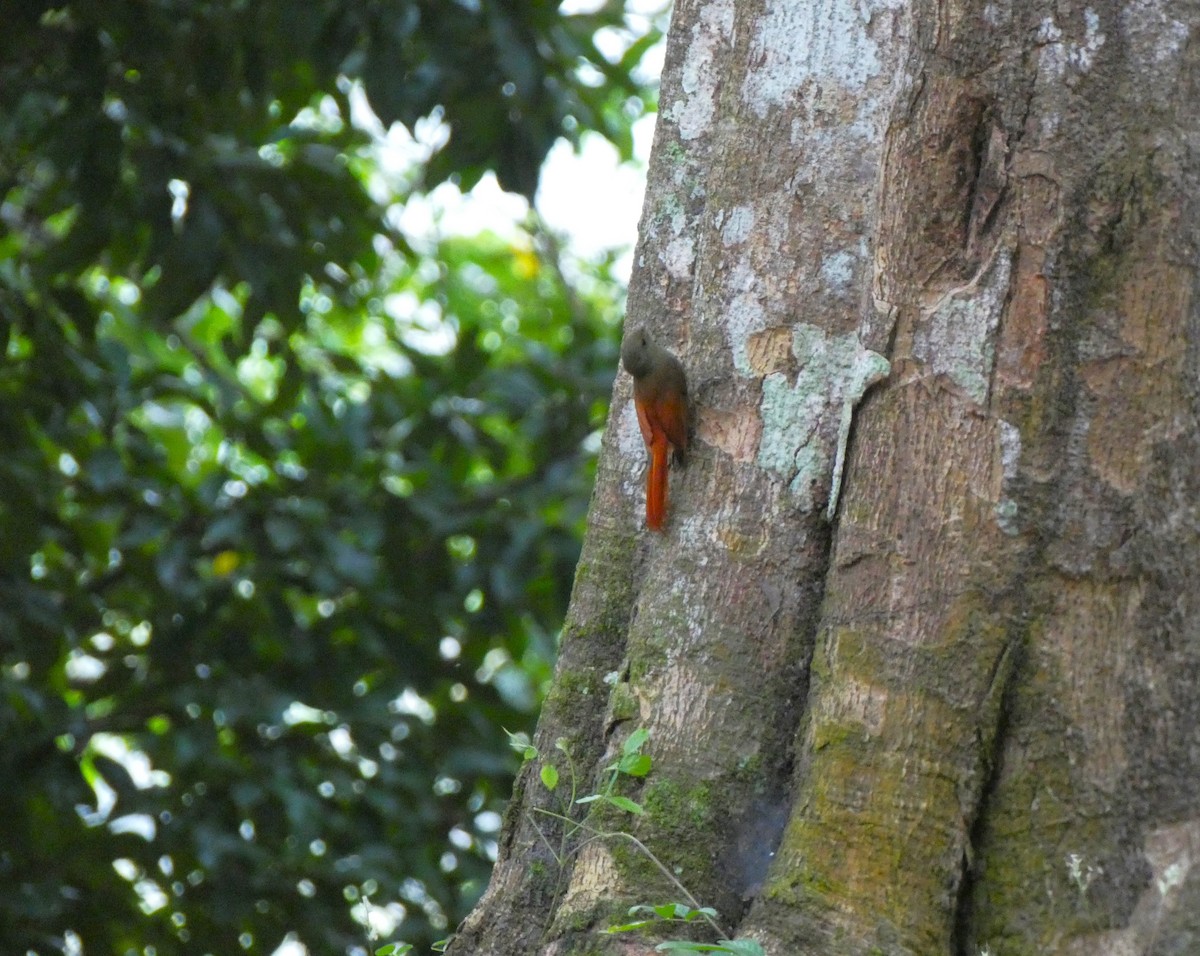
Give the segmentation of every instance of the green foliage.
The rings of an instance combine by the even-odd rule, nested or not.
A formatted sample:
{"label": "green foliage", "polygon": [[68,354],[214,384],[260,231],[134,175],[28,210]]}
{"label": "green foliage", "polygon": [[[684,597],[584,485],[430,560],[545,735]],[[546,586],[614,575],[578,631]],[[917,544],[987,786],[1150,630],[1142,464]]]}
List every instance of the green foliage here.
{"label": "green foliage", "polygon": [[[665,925],[704,922],[714,926],[717,912],[710,907],[696,907],[681,903],[650,905],[638,904],[630,908],[629,915],[645,917],[630,922],[608,927],[607,933],[641,932],[658,929]],[[733,956],[764,956],[764,950],[757,941],[746,939],[721,939],[716,943],[704,943],[685,940],[666,940],[656,945],[656,951],[692,953],[709,952],[727,953]]]}
{"label": "green foliage", "polygon": [[647,918],[638,919],[628,923],[610,926],[606,932],[613,933],[631,932],[652,928],[663,922],[677,922],[686,923],[705,918],[716,918],[717,912],[710,907],[694,908],[682,903],[668,903],[653,906],[639,904],[629,908],[628,915],[633,916],[647,914]]}
{"label": "green foliage", "polygon": [[55,952],[74,933],[88,952],[270,952],[291,932],[318,953],[364,952],[370,925],[429,942],[465,913],[482,888],[511,771],[499,727],[530,725],[570,590],[604,405],[615,369],[619,292],[604,262],[573,289],[531,236],[446,238],[417,257],[384,210],[398,198],[382,191],[368,136],[349,121],[356,82],[384,122],[441,112],[451,139],[410,182],[475,181],[487,167],[526,193],[554,136],[589,126],[626,140],[632,100],[628,63],[592,65],[611,81],[599,88],[580,81],[597,26],[621,20],[615,3],[588,17],[560,18],[548,4],[519,15],[498,0],[454,6],[285,0],[257,3],[158,0],[136,4],[16,5],[0,39],[0,439],[0,779],[0,952]]}
{"label": "green foliage", "polygon": [[[413,950],[413,945],[405,943],[392,943],[379,948],[374,951],[375,956],[403,956]],[[434,944],[431,948],[433,952],[444,952],[449,940],[443,940]]]}
{"label": "green foliage", "polygon": [[680,952],[689,953],[714,952],[732,954],[732,956],[764,956],[764,951],[761,945],[757,941],[745,939],[737,940],[721,940],[715,944],[705,944],[686,941],[666,941],[657,945],[654,949],[661,952]]}
{"label": "green foliage", "polygon": [[644,728],[639,728],[624,742],[620,759],[615,763],[609,765],[605,770],[609,777],[601,791],[579,798],[574,802],[584,804],[600,801],[615,807],[619,810],[641,816],[645,811],[640,805],[626,797],[613,793],[621,775],[636,777],[645,777],[651,768],[651,757],[641,753],[641,749],[649,739],[649,732]]}
{"label": "green foliage", "polygon": [[412,951],[413,947],[411,944],[403,943],[392,943],[379,948],[374,951],[375,956],[403,956]]}
{"label": "green foliage", "polygon": [[[574,765],[565,742],[559,739],[555,746],[566,758],[571,797],[561,813],[534,808],[533,814],[562,823],[559,847],[553,851],[560,868],[570,856],[594,840],[620,840],[630,843],[687,899],[688,903],[640,904],[630,907],[628,915],[643,918],[607,927],[608,934],[653,931],[671,925],[705,924],[718,935],[724,935],[715,909],[701,905],[676,876],[652,851],[633,834],[623,830],[599,830],[586,820],[576,820],[568,815],[571,805],[602,804],[637,817],[645,812],[639,804],[614,792],[622,777],[643,778],[652,770],[652,758],[641,751],[649,740],[649,731],[639,727],[623,742],[620,759],[605,768],[608,777],[600,791],[576,798],[577,784]],[[693,953],[714,952],[743,956],[765,956],[761,944],[754,940],[721,938],[715,944],[683,940],[666,940],[656,945],[656,951]],[[521,735],[509,734],[510,744],[527,761],[538,760],[542,755]],[[558,769],[546,759],[539,769],[540,779],[551,793],[557,788],[559,777]],[[543,832],[543,840],[549,848],[550,841]]]}
{"label": "green foliage", "polygon": [[[628,798],[615,792],[622,776],[641,777],[650,772],[652,759],[641,751],[649,739],[649,731],[639,727],[624,742],[620,759],[604,769],[608,776],[600,791],[579,797],[576,770],[567,741],[561,738],[556,741],[555,748],[566,762],[565,775],[569,785],[569,794],[562,796],[561,813],[535,808],[535,812],[564,824],[555,857],[559,867],[591,837],[604,838],[617,835],[636,841],[630,834],[607,834],[598,830],[588,822],[574,819],[569,815],[573,807],[590,804],[608,805],[623,813],[639,815],[645,812],[642,807]],[[509,745],[527,762],[540,760],[541,754],[524,735],[509,733]],[[555,792],[563,774],[549,759],[544,759],[539,768],[539,778],[548,791]]]}

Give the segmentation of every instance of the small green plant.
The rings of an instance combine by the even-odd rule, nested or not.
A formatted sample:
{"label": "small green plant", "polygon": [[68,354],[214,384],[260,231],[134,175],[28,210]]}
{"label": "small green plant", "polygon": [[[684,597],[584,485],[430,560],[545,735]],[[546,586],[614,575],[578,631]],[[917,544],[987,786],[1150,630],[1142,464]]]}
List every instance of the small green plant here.
{"label": "small green plant", "polygon": [[655,906],[640,904],[630,908],[628,915],[648,914],[648,917],[628,923],[612,926],[607,929],[608,934],[635,931],[652,927],[663,922],[674,922],[689,923],[706,916],[716,919],[717,912],[709,907],[697,909],[678,903],[669,903]]}
{"label": "small green plant", "polygon": [[[374,950],[374,956],[404,956],[413,950],[413,945],[402,942],[387,944]],[[431,944],[431,950],[436,953],[442,953],[446,951],[453,937],[448,937]]]}
{"label": "small green plant", "polygon": [[714,944],[695,943],[686,941],[668,941],[660,944],[655,947],[657,951],[668,952],[683,952],[688,953],[711,952],[726,953],[735,956],[765,956],[763,948],[757,941],[746,939],[729,940],[723,939]]}
{"label": "small green plant", "polygon": [[[687,903],[639,904],[631,908],[628,915],[642,918],[607,928],[608,933],[634,932],[653,928],[664,923],[687,924],[705,921],[719,938],[715,944],[680,940],[666,940],[655,946],[656,951],[682,953],[725,953],[734,956],[765,956],[762,946],[754,940],[725,938],[727,934],[717,920],[718,915],[715,909],[701,905],[665,864],[633,834],[623,830],[602,831],[568,815],[571,807],[596,803],[606,804],[621,812],[639,816],[645,809],[633,800],[616,792],[622,777],[643,778],[652,770],[652,758],[641,751],[649,739],[649,731],[640,727],[626,739],[616,761],[603,769],[607,778],[598,792],[579,796],[576,770],[567,741],[561,738],[554,745],[566,762],[566,775],[569,794],[564,797],[560,812],[535,807],[531,812],[560,822],[563,826],[558,847],[553,846],[546,834],[534,821],[534,827],[560,868],[568,858],[595,840],[622,840],[632,844],[686,897]],[[563,782],[561,770],[546,759],[538,769],[538,778],[547,791],[555,794]],[[524,736],[505,731],[513,748],[528,762],[540,759],[542,754]],[[389,943],[375,950],[375,956],[403,956],[413,949],[410,943]],[[444,952],[450,942],[449,938],[433,945],[433,952]]]}
{"label": "small green plant", "polygon": [[[694,908],[678,902],[652,906],[641,904],[631,907],[628,916],[644,915],[644,918],[627,923],[608,927],[607,933],[631,932],[652,928],[663,923],[691,923],[701,919],[714,921],[718,913],[710,907]],[[715,944],[678,940],[669,940],[655,946],[657,951],[693,953],[708,952],[728,953],[734,956],[764,956],[762,946],[754,940],[737,940],[721,939]]]}
{"label": "small green plant", "polygon": [[[652,928],[663,923],[682,923],[706,922],[720,938],[717,943],[703,943],[681,940],[666,940],[655,947],[657,951],[687,953],[717,952],[741,956],[765,956],[761,944],[752,940],[731,940],[718,922],[716,909],[702,906],[664,863],[633,834],[623,830],[607,831],[599,830],[562,812],[533,808],[532,812],[558,821],[564,825],[558,848],[552,846],[546,834],[534,823],[536,830],[560,867],[568,857],[596,840],[622,840],[633,844],[682,894],[688,903],[640,904],[629,909],[629,915],[643,918],[607,928],[608,933],[634,932]],[[595,793],[578,796],[576,771],[567,742],[560,738],[554,746],[566,759],[570,793],[562,810],[569,810],[572,806],[602,803],[636,816],[644,814],[643,807],[631,799],[616,793],[621,777],[644,778],[652,770],[652,758],[641,751],[649,739],[649,731],[640,727],[626,739],[617,760],[604,769],[607,777],[601,789]],[[539,767],[539,778],[548,791],[555,792],[561,783],[561,773],[547,760]],[[510,744],[528,761],[538,760],[540,753],[526,738],[509,734]]]}
{"label": "small green plant", "polygon": [[643,808],[632,800],[614,793],[619,778],[622,774],[637,778],[645,777],[651,769],[652,761],[649,755],[641,753],[641,749],[649,739],[649,732],[643,728],[638,728],[623,744],[621,756],[616,763],[610,765],[604,769],[610,776],[601,792],[578,798],[574,803],[583,804],[600,801],[610,804],[620,810],[638,815],[644,814]]}

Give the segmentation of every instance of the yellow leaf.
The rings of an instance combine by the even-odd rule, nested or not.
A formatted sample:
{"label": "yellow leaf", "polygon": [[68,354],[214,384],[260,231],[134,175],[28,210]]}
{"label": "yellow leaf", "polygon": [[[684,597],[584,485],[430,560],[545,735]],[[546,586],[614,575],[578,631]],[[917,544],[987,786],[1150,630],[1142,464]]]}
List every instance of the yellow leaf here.
{"label": "yellow leaf", "polygon": [[515,252],[513,263],[513,270],[517,277],[523,279],[530,279],[537,275],[540,263],[536,254],[528,250],[519,250]]}
{"label": "yellow leaf", "polygon": [[219,552],[213,559],[212,566],[213,573],[219,577],[224,577],[234,572],[240,564],[240,557],[237,552],[230,550]]}

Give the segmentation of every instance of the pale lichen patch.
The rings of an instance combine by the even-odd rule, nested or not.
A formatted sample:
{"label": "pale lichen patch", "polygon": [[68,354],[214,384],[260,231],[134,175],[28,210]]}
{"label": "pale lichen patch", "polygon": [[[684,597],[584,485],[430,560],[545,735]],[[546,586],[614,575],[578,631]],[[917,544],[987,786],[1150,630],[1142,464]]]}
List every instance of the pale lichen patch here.
{"label": "pale lichen patch", "polygon": [[755,223],[755,214],[753,208],[747,205],[739,205],[729,211],[728,215],[723,218],[721,225],[723,243],[727,246],[737,245],[745,241],[750,235]]}
{"label": "pale lichen patch", "polygon": [[[759,447],[758,462],[761,467],[775,472],[790,482],[793,491],[801,495],[801,505],[804,510],[812,510],[815,504],[811,494],[801,482],[801,475],[815,468],[811,458],[811,446],[824,402],[821,393],[810,386],[793,386],[782,373],[768,376],[763,382],[763,394],[760,408],[763,422],[763,437]],[[805,474],[806,480],[812,476]]]}
{"label": "pale lichen patch", "polygon": [[670,111],[670,116],[678,126],[681,139],[685,141],[696,139],[709,131],[716,109],[718,71],[715,66],[718,59],[719,48],[727,43],[733,29],[734,13],[732,0],[716,0],[704,7],[692,29],[692,36],[681,70],[681,86],[683,95]]}
{"label": "pale lichen patch", "polygon": [[850,91],[859,91],[881,70],[878,46],[868,33],[873,4],[842,0],[817,0],[811,3],[796,3],[789,0],[778,0],[769,4],[757,23],[757,30],[751,41],[750,61],[755,64],[743,87],[743,100],[761,119],[770,109],[788,106],[804,87],[834,83]]}
{"label": "pale lichen patch", "polygon": [[668,272],[673,278],[682,280],[690,277],[695,259],[694,243],[692,239],[682,236],[670,241],[664,250],[663,259]]}
{"label": "pale lichen patch", "polygon": [[728,288],[734,293],[726,308],[726,322],[735,370],[744,375],[751,376],[755,374],[748,350],[748,344],[752,336],[762,330],[766,324],[766,314],[756,274],[749,264],[747,257],[743,256],[731,269],[727,282]]}
{"label": "pale lichen patch", "polygon": [[638,423],[633,400],[629,399],[621,409],[617,417],[615,430],[617,447],[620,455],[620,460],[626,463],[621,480],[621,491],[627,497],[636,499],[641,497],[645,470],[648,466],[647,453]]}
{"label": "pale lichen patch", "polygon": [[1009,421],[1001,420],[999,424],[999,442],[1003,479],[1006,484],[1016,479],[1021,450],[1021,435],[1019,429]]}
{"label": "pale lichen patch", "polygon": [[1060,75],[1065,67],[1065,55],[1061,43],[1062,31],[1051,17],[1045,17],[1038,26],[1037,40],[1040,45],[1038,60],[1040,70],[1045,74],[1056,76]]}
{"label": "pale lichen patch", "polygon": [[995,514],[998,525],[1006,534],[1013,535],[1019,532],[1017,518],[1019,509],[1016,501],[1005,493],[1017,476],[1022,444],[1020,431],[1016,426],[1006,420],[1000,420],[997,436],[1002,474],[1002,484],[1001,495],[995,506]]}
{"label": "pale lichen patch", "polygon": [[1170,15],[1176,6],[1166,0],[1132,0],[1122,5],[1120,15],[1120,24],[1126,40],[1131,47],[1130,55],[1141,61],[1160,65],[1177,61],[1190,33],[1188,25]]}
{"label": "pale lichen patch", "polygon": [[764,378],[761,411],[763,433],[758,455],[758,466],[783,476],[803,511],[812,510],[829,500],[836,504],[836,496],[824,498],[830,488],[837,488],[836,463],[843,455],[852,410],[867,388],[888,373],[890,366],[884,357],[862,347],[856,333],[829,336],[821,328],[801,323],[793,332],[792,351],[800,366],[794,380],[780,372]]}
{"label": "pale lichen patch", "polygon": [[1105,34],[1100,30],[1100,19],[1098,14],[1090,7],[1084,10],[1085,30],[1084,40],[1081,44],[1073,45],[1069,51],[1070,64],[1081,73],[1089,72],[1094,63],[1096,55],[1107,39]]}
{"label": "pale lichen patch", "polygon": [[934,375],[945,375],[979,405],[986,403],[994,359],[996,334],[1008,289],[1011,257],[1000,254],[989,269],[967,285],[950,291],[926,311],[927,320],[914,337],[913,354]]}
{"label": "pale lichen patch", "polygon": [[826,516],[831,522],[835,516],[839,497],[854,408],[868,389],[888,376],[891,368],[890,363],[884,356],[870,350],[862,349],[855,356],[843,395],[830,492]]}
{"label": "pale lichen patch", "polygon": [[835,293],[844,293],[849,291],[854,275],[855,265],[864,258],[859,252],[846,250],[842,250],[831,254],[824,258],[821,265],[821,276],[826,286]]}

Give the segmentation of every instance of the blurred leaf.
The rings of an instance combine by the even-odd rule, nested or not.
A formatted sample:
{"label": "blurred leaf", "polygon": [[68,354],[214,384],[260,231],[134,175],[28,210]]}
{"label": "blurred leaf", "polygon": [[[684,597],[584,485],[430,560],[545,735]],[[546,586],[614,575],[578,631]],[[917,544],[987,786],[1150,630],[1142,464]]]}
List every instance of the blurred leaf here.
{"label": "blurred leaf", "polygon": [[[622,294],[608,261],[559,263],[542,235],[467,235],[420,243],[395,229],[397,209],[444,178],[470,183],[488,171],[529,195],[548,146],[583,123],[623,143],[643,96],[626,63],[594,63],[610,90],[583,85],[579,60],[599,57],[589,37],[602,26],[624,30],[620,6],[564,19],[554,5],[465,4],[451,18],[416,0],[374,6],[319,0],[13,6],[0,39],[0,194],[6,228],[0,238],[0,483],[0,731],[11,745],[0,754],[0,952],[62,951],[69,929],[86,952],[238,952],[295,934],[314,953],[348,953],[363,946],[352,897],[407,913],[396,934],[426,947],[466,913],[487,877],[494,826],[521,755],[505,748],[502,727],[530,728],[572,582],[617,350]],[[450,141],[397,185],[350,109],[362,91],[383,120],[445,122]],[[454,831],[471,840],[443,866]]]}

